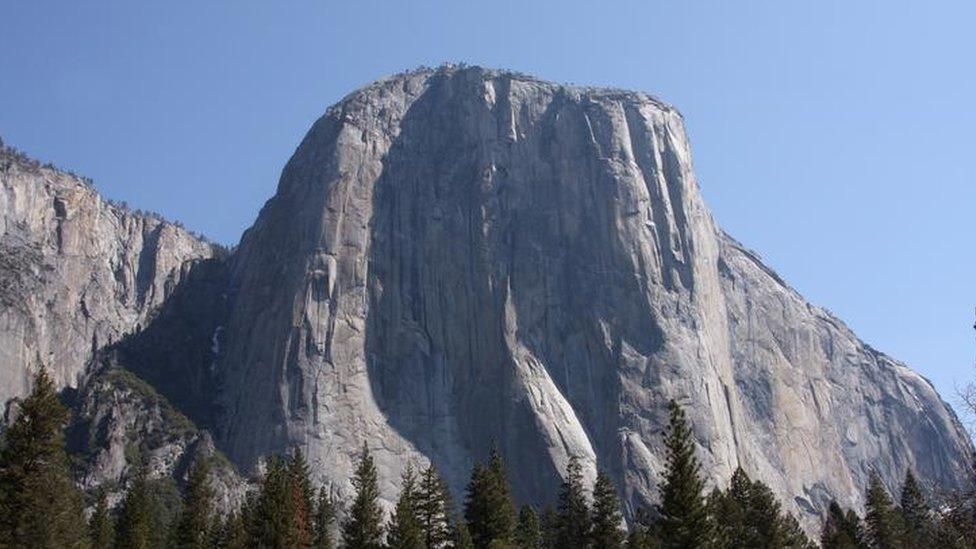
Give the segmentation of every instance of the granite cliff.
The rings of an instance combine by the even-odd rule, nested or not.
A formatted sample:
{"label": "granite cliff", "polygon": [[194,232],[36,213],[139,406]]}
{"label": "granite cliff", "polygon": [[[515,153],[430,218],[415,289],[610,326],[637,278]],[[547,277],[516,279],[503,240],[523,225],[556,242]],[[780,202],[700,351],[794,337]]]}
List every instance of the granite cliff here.
{"label": "granite cliff", "polygon": [[43,364],[60,385],[75,386],[97,350],[141,329],[194,263],[215,255],[213,246],[185,230],[154,215],[130,212],[127,208],[103,200],[87,181],[49,166],[44,166],[9,148],[0,146],[0,404],[27,393],[33,369]]}
{"label": "granite cliff", "polygon": [[[0,143],[0,401],[6,422],[17,413],[17,400],[28,392],[35,369],[43,366],[65,390],[65,399],[74,411],[67,444],[76,457],[80,485],[92,493],[106,487],[112,502],[117,502],[139,464],[147,464],[152,478],[183,480],[194,455],[218,455],[208,432],[202,431],[146,382],[117,366],[123,361],[129,369],[151,377],[161,389],[171,389],[165,382],[168,365],[180,359],[185,366],[172,393],[185,410],[206,425],[205,416],[189,403],[191,372],[205,374],[192,338],[186,337],[198,323],[207,321],[202,298],[191,318],[176,315],[194,287],[206,287],[207,274],[219,269],[222,249],[153,214],[137,212],[102,199],[87,180],[38,162]],[[218,505],[227,510],[240,501],[244,486],[234,467],[225,460],[215,464]],[[166,335],[167,354],[161,352],[160,332]],[[184,330],[173,331],[174,315]],[[141,368],[151,359],[153,368]]]}
{"label": "granite cliff", "polygon": [[[459,493],[472,466],[495,441],[506,458],[518,498],[548,504],[570,455],[581,457],[590,478],[598,467],[613,475],[629,513],[654,500],[663,460],[661,438],[669,399],[679,400],[692,419],[709,481],[725,483],[737,465],[766,482],[809,528],[832,498],[859,508],[868,473],[875,468],[893,489],[909,467],[928,485],[949,489],[963,485],[972,444],[952,412],[925,378],[860,341],[840,320],[804,300],[751,252],[718,228],[699,194],[681,114],[645,93],[557,85],[507,71],[446,67],[418,70],[382,80],[344,98],[316,121],[283,171],[279,187],[230,257],[216,261],[209,246],[162,222],[121,216],[84,188],[71,189],[86,200],[59,207],[58,174],[25,175],[17,168],[2,171],[3,244],[24,258],[0,267],[3,293],[28,305],[2,303],[4,354],[0,363],[0,397],[23,393],[25,361],[57,359],[59,380],[75,383],[87,357],[124,333],[134,334],[110,350],[115,364],[139,373],[192,420],[213,432],[215,444],[244,470],[253,470],[264,456],[300,445],[319,479],[345,491],[361,442],[368,442],[380,467],[384,498],[392,498],[405,463],[433,461]],[[70,222],[82,219],[104,245],[73,237]],[[73,339],[51,342],[60,325],[69,327]]]}
{"label": "granite cliff", "polygon": [[692,418],[710,480],[725,483],[737,465],[767,482],[792,510],[808,519],[823,511],[831,498],[858,507],[869,471],[876,467],[893,489],[909,467],[929,483],[953,487],[962,482],[971,442],[929,382],[895,360],[873,350],[824,310],[809,304],[749,251],[719,230],[700,197],[681,115],[673,108],[643,93],[562,86],[499,70],[446,68],[416,71],[380,81],[345,98],[315,123],[283,171],[277,193],[242,240],[231,266],[231,305],[219,367],[226,382],[218,434],[229,456],[246,466],[270,451],[301,444],[321,475],[346,483],[358,445],[365,439],[375,451],[389,497],[407,459],[432,460],[459,491],[471,466],[495,440],[507,458],[518,495],[530,501],[548,501],[570,455],[582,457],[591,476],[597,466],[612,473],[630,509],[653,500],[662,463],[661,433],[667,400],[677,398]]}

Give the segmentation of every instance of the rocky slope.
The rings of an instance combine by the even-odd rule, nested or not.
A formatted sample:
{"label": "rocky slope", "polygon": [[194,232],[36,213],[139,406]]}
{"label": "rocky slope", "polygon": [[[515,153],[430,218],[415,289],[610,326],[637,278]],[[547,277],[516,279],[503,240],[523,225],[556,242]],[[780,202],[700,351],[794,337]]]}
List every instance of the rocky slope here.
{"label": "rocky slope", "polygon": [[224,514],[237,510],[243,501],[247,486],[231,463],[217,450],[209,433],[198,429],[194,423],[175,408],[149,384],[130,372],[113,366],[114,360],[103,356],[107,365],[85,381],[82,390],[72,394],[71,402],[75,419],[68,429],[68,449],[75,458],[80,485],[91,495],[105,489],[110,505],[119,504],[140,466],[144,466],[149,478],[171,482],[174,487],[185,483],[193,462],[199,458],[210,459],[212,473],[211,484],[214,491],[216,507]]}
{"label": "rocky slope", "polygon": [[213,246],[177,226],[150,215],[137,214],[103,200],[89,184],[76,176],[42,165],[0,144],[0,404],[26,393],[33,369],[44,364],[56,381],[65,386],[75,386],[95,351],[144,326],[194,262],[213,256]]}
{"label": "rocky slope", "polygon": [[250,466],[266,453],[301,444],[320,477],[346,483],[362,440],[375,450],[388,498],[407,460],[434,461],[459,491],[471,466],[496,440],[508,461],[519,498],[546,503],[570,455],[583,457],[590,476],[598,466],[614,476],[630,510],[654,499],[663,459],[661,436],[668,399],[675,398],[689,410],[710,480],[724,483],[737,465],[766,482],[809,525],[832,497],[856,507],[871,467],[894,488],[909,466],[929,484],[958,486],[972,446],[955,417],[924,378],[860,342],[842,323],[802,299],[748,251],[718,230],[699,193],[680,113],[644,93],[560,86],[509,72],[448,68],[415,71],[376,83],[347,97],[315,123],[282,173],[278,191],[243,238],[231,265],[230,314],[222,337],[219,442],[236,462]]}
{"label": "rocky slope", "polygon": [[[159,387],[180,398],[178,404],[206,426],[207,415],[191,399],[205,384],[210,348],[192,338],[200,323],[209,322],[202,305],[220,297],[210,288],[211,273],[221,272],[218,248],[174,224],[106,202],[81,178],[39,163],[0,143],[0,400],[8,422],[16,415],[16,399],[26,393],[36,368],[44,366],[64,389],[75,418],[69,430],[69,448],[77,458],[76,471],[83,487],[91,493],[106,488],[113,503],[118,501],[140,463],[147,463],[151,478],[182,482],[195,455],[219,456],[210,438],[145,381],[115,366],[120,362],[152,379]],[[216,459],[214,486],[221,508],[233,508],[243,496],[244,483],[226,458]],[[206,294],[189,315],[180,307],[198,296],[201,287]],[[186,368],[173,372],[175,360]]]}

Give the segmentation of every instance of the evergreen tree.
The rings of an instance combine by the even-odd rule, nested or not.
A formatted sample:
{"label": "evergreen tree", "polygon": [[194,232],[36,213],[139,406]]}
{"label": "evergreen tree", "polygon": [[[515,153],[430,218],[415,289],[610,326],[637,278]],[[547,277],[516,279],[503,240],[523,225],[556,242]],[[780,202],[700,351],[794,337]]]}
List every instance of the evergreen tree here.
{"label": "evergreen tree", "polygon": [[583,484],[582,467],[578,459],[574,455],[567,464],[566,477],[560,487],[557,510],[558,524],[557,543],[559,547],[570,549],[582,548],[586,547],[589,541],[591,525],[590,512]]}
{"label": "evergreen tree", "polygon": [[593,490],[593,513],[591,535],[591,543],[593,547],[612,549],[619,549],[624,544],[624,532],[619,528],[622,521],[619,501],[616,489],[611,478],[603,473],[598,473]]}
{"label": "evergreen tree", "polygon": [[155,514],[156,504],[146,468],[142,465],[137,471],[123,500],[120,508],[117,526],[116,549],[146,549],[159,546],[156,542],[159,538],[160,524]]}
{"label": "evergreen tree", "polygon": [[900,500],[900,510],[904,532],[901,542],[904,547],[930,546],[933,528],[928,505],[920,487],[910,469],[906,474],[902,489]]}
{"label": "evergreen tree", "polygon": [[821,532],[821,546],[825,549],[858,549],[865,546],[863,540],[864,536],[859,517],[852,511],[844,511],[836,501],[831,501]]}
{"label": "evergreen tree", "polygon": [[169,476],[164,476],[157,479],[150,480],[148,484],[150,496],[152,522],[151,547],[175,547],[178,521],[182,513],[182,494],[175,480]]}
{"label": "evergreen tree", "polygon": [[788,514],[783,513],[780,505],[770,489],[760,481],[754,481],[749,488],[748,501],[745,515],[746,519],[747,547],[760,548],[778,548],[782,547],[803,548],[813,546],[799,527],[794,517]]}
{"label": "evergreen tree", "polygon": [[89,534],[91,541],[91,545],[93,549],[108,549],[112,546],[114,539],[114,525],[108,508],[106,491],[100,488],[95,508],[89,520]]}
{"label": "evergreen tree", "polygon": [[331,528],[336,515],[334,503],[323,486],[319,492],[318,500],[315,511],[314,524],[314,537],[312,547],[315,549],[334,549],[335,545],[332,536]]}
{"label": "evergreen tree", "polygon": [[224,537],[224,530],[225,522],[218,511],[211,513],[212,518],[208,527],[208,532],[207,547],[211,547],[216,548],[221,547]]}
{"label": "evergreen tree", "polygon": [[474,544],[465,520],[459,518],[454,522],[454,526],[452,530],[452,549],[474,549]]}
{"label": "evergreen tree", "polygon": [[970,549],[973,545],[972,526],[973,518],[967,505],[959,505],[962,498],[959,494],[954,494],[949,498],[948,511],[940,514],[939,519],[934,525],[932,534],[930,547],[942,549]]}
{"label": "evergreen tree", "polygon": [[221,524],[217,537],[216,546],[222,549],[247,549],[249,541],[246,525],[244,519],[244,510],[230,514]]}
{"label": "evergreen tree", "polygon": [[714,529],[714,546],[729,549],[795,547],[800,548],[813,546],[793,516],[784,512],[769,488],[760,481],[752,481],[741,468],[737,468],[732,477],[727,492],[714,490],[708,499],[708,507]]}
{"label": "evergreen tree", "polygon": [[473,466],[471,477],[467,489],[464,512],[467,528],[474,544],[480,549],[484,548],[488,544],[487,533],[487,518],[488,510],[487,493],[489,489],[488,471],[481,463],[477,463]]}
{"label": "evergreen tree", "polygon": [[700,464],[696,457],[691,429],[681,408],[672,400],[669,404],[669,427],[664,442],[666,451],[665,480],[661,490],[661,503],[659,507],[661,536],[664,547],[677,549],[702,547],[711,541],[711,526],[702,492],[704,487],[703,481],[699,475]]}
{"label": "evergreen tree", "polygon": [[731,496],[731,490],[724,491],[714,488],[707,498],[706,503],[708,513],[712,520],[713,533],[715,540],[715,549],[733,549],[737,547],[738,540],[744,539],[745,535],[743,531],[745,524],[744,511]]}
{"label": "evergreen tree", "polygon": [[515,544],[518,549],[542,549],[542,533],[539,518],[533,508],[529,505],[523,505],[520,510],[518,520],[515,538]]}
{"label": "evergreen tree", "polygon": [[892,502],[884,486],[880,477],[876,472],[872,472],[866,494],[866,507],[865,520],[867,527],[867,537],[870,547],[874,549],[892,549],[897,546],[898,530],[898,524]]}
{"label": "evergreen tree", "polygon": [[716,525],[726,537],[718,539],[727,547],[732,548],[746,547],[748,543],[754,543],[757,537],[756,532],[750,529],[750,519],[754,519],[756,512],[751,512],[752,481],[741,467],[737,467],[731,478],[728,491],[724,498],[723,507],[724,515],[716,514]]}
{"label": "evergreen tree", "polygon": [[507,479],[504,463],[497,449],[493,447],[487,468],[479,464],[475,466],[469,486],[465,508],[465,516],[470,534],[476,548],[484,549],[493,541],[508,543],[513,542],[516,520],[515,509]]}
{"label": "evergreen tree", "polygon": [[290,504],[291,508],[290,517],[291,521],[289,538],[299,547],[310,547],[313,536],[312,517],[315,494],[311,484],[308,464],[300,448],[296,447],[293,452],[291,460],[288,467],[289,485],[291,496]]}
{"label": "evergreen tree", "polygon": [[419,486],[417,493],[417,512],[422,530],[426,549],[440,549],[447,546],[451,539],[451,526],[450,522],[451,510],[450,494],[447,486],[443,481],[432,463],[421,474]]}
{"label": "evergreen tree", "polygon": [[210,467],[209,460],[203,456],[198,456],[190,471],[184,497],[182,513],[178,521],[176,537],[176,545],[181,548],[196,548],[203,549],[209,547],[211,543],[210,530],[213,512],[213,491],[210,485]]}
{"label": "evergreen tree", "polygon": [[271,456],[266,462],[266,471],[261,481],[259,492],[253,504],[248,510],[247,526],[249,543],[256,546],[271,548],[282,548],[297,545],[293,525],[293,494],[290,473],[287,466],[280,456]]}
{"label": "evergreen tree", "polygon": [[408,464],[402,479],[402,488],[393,514],[391,518],[387,533],[387,546],[391,549],[421,549],[425,547],[425,541],[420,520],[417,513],[418,494],[417,489],[417,479],[412,467]]}
{"label": "evergreen tree", "polygon": [[514,531],[517,524],[517,514],[509,483],[505,465],[498,448],[493,447],[487,467],[490,487],[488,502],[488,522],[491,539],[510,543],[514,538]]}
{"label": "evergreen tree", "polygon": [[796,517],[791,514],[786,514],[781,520],[781,534],[783,542],[782,547],[797,548],[816,549],[817,545],[809,538],[800,525]]}
{"label": "evergreen tree", "polygon": [[68,419],[68,410],[61,404],[54,384],[42,368],[34,378],[32,391],[21,404],[17,418],[5,433],[4,447],[0,453],[0,540],[13,547],[60,548],[87,547],[89,543],[87,525],[83,512],[83,496],[71,478],[64,446],[63,429]]}
{"label": "evergreen tree", "polygon": [[377,473],[373,459],[364,441],[362,455],[352,481],[356,494],[349,516],[343,526],[343,539],[346,547],[350,549],[376,549],[382,546],[382,511],[378,504],[379,493],[378,488]]}
{"label": "evergreen tree", "polygon": [[627,549],[660,549],[662,545],[660,538],[657,534],[657,528],[646,509],[640,507],[636,514],[633,527],[627,538]]}
{"label": "evergreen tree", "polygon": [[540,518],[540,523],[542,534],[542,538],[543,546],[547,548],[556,548],[559,522],[557,514],[553,507],[547,506],[543,511]]}

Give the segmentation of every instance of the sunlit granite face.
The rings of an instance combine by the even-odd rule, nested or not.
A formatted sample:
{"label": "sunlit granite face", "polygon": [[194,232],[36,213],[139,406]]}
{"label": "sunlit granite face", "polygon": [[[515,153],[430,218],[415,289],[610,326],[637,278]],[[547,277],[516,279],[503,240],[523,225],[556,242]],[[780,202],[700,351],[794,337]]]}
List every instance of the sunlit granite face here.
{"label": "sunlit granite face", "polygon": [[7,148],[0,150],[0,404],[26,393],[32,374],[42,364],[62,386],[76,386],[94,352],[143,327],[196,261],[213,256],[213,246],[179,227],[153,215],[138,213],[104,201],[88,183],[77,176],[44,166]]}
{"label": "sunlit granite face", "polygon": [[[373,449],[386,502],[393,501],[404,466],[432,461],[459,495],[473,466],[495,442],[505,457],[516,495],[522,502],[551,503],[570,455],[579,457],[590,480],[600,468],[614,477],[629,515],[655,501],[664,458],[661,439],[670,398],[682,404],[692,422],[708,482],[725,485],[737,465],[768,484],[811,533],[831,498],[857,508],[872,468],[894,489],[909,467],[927,485],[954,488],[963,485],[972,445],[954,415],[924,378],[861,342],[843,323],[802,298],[749,251],[717,228],[698,191],[681,114],[644,93],[556,85],[512,72],[448,67],[418,70],[380,81],[344,98],[315,123],[282,173],[278,189],[229,259],[211,262],[212,247],[170,224],[115,209],[70,175],[6,160],[0,171],[0,326],[0,397],[23,395],[33,359],[51,365],[60,383],[74,384],[93,352],[126,333],[141,332],[113,360],[138,372],[192,419],[213,431],[214,441],[239,467],[252,472],[267,454],[302,447],[317,479],[345,493],[363,440]],[[145,430],[166,430],[141,412],[158,408],[134,403],[126,409]],[[108,414],[98,393],[88,393],[90,414]],[[194,433],[180,448],[208,438]],[[120,467],[107,453],[105,472]]]}
{"label": "sunlit granite face", "polygon": [[645,93],[560,86],[509,72],[448,67],[394,76],[351,94],[315,123],[283,172],[277,194],[267,203],[233,259],[232,300],[219,367],[226,382],[218,440],[239,464],[255,463],[263,454],[298,444],[307,450],[318,475],[347,489],[355,454],[364,439],[374,449],[388,499],[406,462],[432,460],[460,492],[472,465],[495,440],[506,457],[517,495],[525,501],[549,502],[570,455],[580,456],[590,477],[603,468],[614,477],[630,511],[653,501],[663,461],[661,438],[667,400],[677,398],[694,423],[707,476],[724,485],[737,465],[766,482],[810,529],[831,498],[858,507],[870,468],[877,468],[893,489],[909,467],[933,485],[958,486],[972,447],[958,421],[925,379],[860,342],[839,320],[803,300],[750,252],[717,229],[698,191],[681,114]]}

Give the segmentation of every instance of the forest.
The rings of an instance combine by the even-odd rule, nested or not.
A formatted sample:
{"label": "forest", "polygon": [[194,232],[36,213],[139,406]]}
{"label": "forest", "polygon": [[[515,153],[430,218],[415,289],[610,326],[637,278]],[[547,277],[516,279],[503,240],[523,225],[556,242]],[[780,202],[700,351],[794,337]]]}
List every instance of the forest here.
{"label": "forest", "polygon": [[35,376],[32,392],[21,403],[17,417],[4,433],[0,453],[0,547],[7,548],[268,548],[433,549],[692,548],[875,548],[976,547],[976,515],[972,494],[928,495],[908,470],[897,498],[888,493],[879,475],[873,474],[865,488],[865,516],[831,503],[817,539],[811,540],[761,480],[751,479],[741,468],[735,471],[728,486],[707,491],[696,452],[692,429],[679,404],[669,402],[669,422],[663,441],[666,452],[659,504],[639,511],[626,529],[617,488],[609,476],[599,472],[592,486],[587,486],[579,459],[570,459],[553,507],[542,509],[515,504],[502,455],[493,447],[486,461],[473,467],[463,502],[455,503],[434,465],[405,469],[397,502],[388,517],[380,503],[379,481],[368,443],[364,441],[353,479],[354,494],[346,502],[311,482],[308,464],[298,448],[286,456],[271,456],[240,508],[230,513],[217,512],[210,482],[211,464],[206,458],[195,460],[181,488],[151,476],[144,465],[138,468],[120,504],[112,511],[103,491],[88,497],[73,480],[63,437],[69,414],[49,376],[42,370]]}

